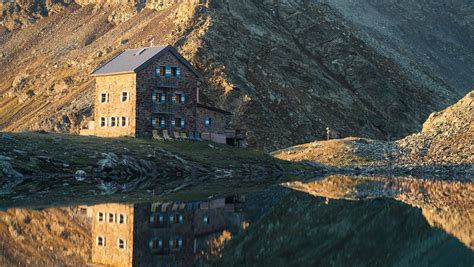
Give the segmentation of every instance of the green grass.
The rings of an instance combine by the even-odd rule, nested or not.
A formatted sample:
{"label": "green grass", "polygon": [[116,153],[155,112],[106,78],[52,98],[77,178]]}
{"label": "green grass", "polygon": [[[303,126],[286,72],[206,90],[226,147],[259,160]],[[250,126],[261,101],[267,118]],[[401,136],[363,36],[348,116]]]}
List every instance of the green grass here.
{"label": "green grass", "polygon": [[[12,138],[0,138],[0,155],[16,158],[13,163],[14,167],[31,174],[36,171],[49,172],[58,172],[63,169],[72,168],[87,168],[93,166],[104,156],[100,154],[112,152],[118,155],[128,155],[136,158],[149,160],[154,155],[161,155],[163,150],[178,156],[188,161],[194,162],[206,167],[228,169],[243,169],[246,165],[248,169],[253,169],[249,166],[268,168],[279,164],[283,169],[292,170],[303,168],[308,168],[297,164],[280,160],[258,150],[239,148],[207,142],[173,141],[156,141],[151,139],[129,138],[105,138],[52,133],[24,132],[26,133],[4,133]],[[54,164],[48,164],[40,157],[50,157]],[[152,159],[159,162],[165,162],[172,159],[162,158]],[[19,152],[14,152],[15,149],[25,151],[27,155],[23,155]],[[62,167],[63,163],[71,167]]]}

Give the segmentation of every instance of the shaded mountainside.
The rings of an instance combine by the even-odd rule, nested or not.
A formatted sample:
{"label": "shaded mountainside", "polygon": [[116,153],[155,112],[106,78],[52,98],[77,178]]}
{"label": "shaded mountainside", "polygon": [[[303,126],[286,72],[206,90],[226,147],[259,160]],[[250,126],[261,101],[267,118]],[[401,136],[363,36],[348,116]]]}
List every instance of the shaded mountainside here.
{"label": "shaded mountainside", "polygon": [[[248,128],[248,140],[251,145],[267,149],[272,149],[309,141],[324,136],[324,129],[328,126],[339,136],[353,135],[384,139],[404,136],[417,130],[430,112],[444,108],[458,97],[458,91],[428,72],[421,80],[419,74],[425,71],[417,66],[407,67],[375,45],[356,34],[359,28],[330,6],[313,1],[228,1],[222,0],[165,2],[164,6],[154,6],[150,1],[139,1],[117,6],[104,0],[70,2],[53,1],[46,5],[17,7],[18,12],[3,12],[3,27],[0,38],[0,62],[5,74],[0,81],[0,129],[7,130],[43,129],[64,132],[77,132],[92,115],[94,84],[90,71],[125,48],[147,46],[150,38],[155,37],[155,43],[173,43],[206,77],[201,87],[208,101],[234,113],[233,126]],[[10,23],[21,17],[18,23]]]}
{"label": "shaded mountainside", "polygon": [[[455,104],[441,111],[432,113],[422,127],[422,131],[393,142],[372,140],[361,138],[348,138],[325,141],[317,141],[276,151],[272,154],[280,159],[297,161],[308,160],[334,166],[405,164],[455,165],[462,165],[471,166],[474,162],[474,92],[473,90]],[[470,167],[470,172],[474,171]]]}
{"label": "shaded mountainside", "polygon": [[438,229],[431,228],[419,210],[390,199],[382,199],[358,201],[331,200],[326,203],[323,198],[316,198],[303,193],[292,192],[257,223],[249,227],[246,232],[231,240],[224,248],[222,258],[218,259],[215,266],[344,266],[349,262],[353,266],[446,266],[456,261],[459,266],[470,266],[474,261],[473,253],[455,238]]}
{"label": "shaded mountainside", "polygon": [[[435,76],[443,79],[456,89],[462,94],[474,88],[474,2],[470,0],[440,1],[425,1],[409,0],[405,1],[389,0],[359,0],[355,1],[345,0],[322,0],[339,11],[348,20],[354,23],[360,29],[356,34],[387,55],[392,57],[404,67],[416,72],[420,79],[424,79],[428,76]],[[421,67],[418,71],[412,66]]]}

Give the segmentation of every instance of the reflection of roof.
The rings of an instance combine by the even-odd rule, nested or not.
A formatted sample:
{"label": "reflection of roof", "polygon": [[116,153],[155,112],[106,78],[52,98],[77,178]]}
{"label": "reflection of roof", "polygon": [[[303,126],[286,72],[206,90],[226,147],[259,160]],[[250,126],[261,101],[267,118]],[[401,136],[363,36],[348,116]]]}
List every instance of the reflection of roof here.
{"label": "reflection of roof", "polygon": [[226,115],[231,115],[233,114],[229,112],[216,107],[209,106],[205,104],[201,103],[198,103],[197,105],[198,107],[203,108],[214,111],[225,114]]}
{"label": "reflection of roof", "polygon": [[168,52],[172,53],[176,58],[193,72],[197,77],[201,77],[201,75],[187,60],[183,58],[175,48],[169,45],[164,46],[150,47],[132,49],[128,49],[124,51],[104,64],[100,67],[93,71],[92,76],[112,75],[115,74],[132,73],[136,72],[146,67],[150,63]]}

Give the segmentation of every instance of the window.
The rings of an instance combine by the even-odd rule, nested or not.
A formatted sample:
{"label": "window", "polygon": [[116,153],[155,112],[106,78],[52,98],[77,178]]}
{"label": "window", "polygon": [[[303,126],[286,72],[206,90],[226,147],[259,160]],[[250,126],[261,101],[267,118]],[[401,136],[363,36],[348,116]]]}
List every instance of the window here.
{"label": "window", "polygon": [[178,249],[179,247],[179,249],[183,247],[183,242],[182,238],[176,238],[174,239],[170,239],[169,242],[169,247],[173,249]]}
{"label": "window", "polygon": [[110,223],[114,223],[115,221],[115,214],[113,213],[109,213],[108,216],[108,222]]}
{"label": "window", "polygon": [[180,68],[178,67],[171,67],[171,76],[176,77],[180,77]]}
{"label": "window", "polygon": [[157,76],[165,76],[165,68],[167,67],[163,66],[159,66],[158,68],[157,66],[156,72]]}
{"label": "window", "polygon": [[160,103],[165,103],[166,101],[166,94],[162,92],[159,93],[160,99]]}
{"label": "window", "polygon": [[104,213],[102,212],[98,212],[97,215],[97,221],[99,222],[103,222],[104,220]]}
{"label": "window", "polygon": [[125,240],[121,239],[118,239],[118,241],[117,245],[119,249],[124,249],[126,248],[126,244]]}
{"label": "window", "polygon": [[174,93],[173,103],[175,103],[184,104],[185,102],[185,95],[182,93],[176,93],[175,95]]}
{"label": "window", "polygon": [[107,93],[101,93],[100,100],[101,103],[105,103],[109,101],[109,94]]}
{"label": "window", "polygon": [[181,72],[179,67],[161,66],[160,66],[156,68],[156,76],[165,77],[180,77]]}
{"label": "window", "polygon": [[121,99],[122,102],[125,102],[129,100],[129,93],[127,92],[122,92]]}
{"label": "window", "polygon": [[212,119],[209,117],[208,116],[205,120],[205,127],[210,127],[212,123]]}
{"label": "window", "polygon": [[204,224],[210,224],[209,217],[210,216],[206,215],[203,217],[203,220]]}
{"label": "window", "polygon": [[166,125],[166,121],[164,117],[158,117],[159,127],[164,128]]}
{"label": "window", "polygon": [[150,249],[162,249],[163,247],[163,240],[161,239],[156,239],[149,241],[149,245]]}
{"label": "window", "polygon": [[176,127],[184,128],[185,125],[184,120],[183,118],[176,118],[175,117],[173,126]]}
{"label": "window", "polygon": [[106,241],[105,237],[101,236],[98,236],[97,239],[97,246],[105,247],[106,245]]}
{"label": "window", "polygon": [[120,225],[121,224],[125,224],[126,222],[126,215],[124,214],[120,214],[119,217],[118,221]]}
{"label": "window", "polygon": [[111,127],[115,127],[117,125],[116,121],[117,122],[115,117],[111,117],[110,120],[110,125]]}
{"label": "window", "polygon": [[101,117],[100,120],[100,127],[105,127],[107,125],[106,118],[105,117]]}
{"label": "window", "polygon": [[129,118],[127,117],[121,117],[121,126],[124,127],[128,126],[129,124]]}

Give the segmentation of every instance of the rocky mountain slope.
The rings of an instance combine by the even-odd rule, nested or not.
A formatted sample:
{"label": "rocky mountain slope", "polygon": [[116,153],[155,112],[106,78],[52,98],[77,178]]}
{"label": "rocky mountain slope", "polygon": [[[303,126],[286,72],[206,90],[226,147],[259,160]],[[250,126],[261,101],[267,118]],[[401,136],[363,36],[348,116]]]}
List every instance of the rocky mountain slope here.
{"label": "rocky mountain slope", "polygon": [[463,94],[474,88],[474,45],[472,41],[474,37],[474,2],[469,0],[443,1],[421,1],[409,0],[405,1],[387,0],[382,1],[376,0],[326,0],[325,3],[336,9],[349,21],[355,24],[358,29],[355,34],[375,47],[385,55],[394,59],[404,67],[413,70],[420,79],[424,79],[428,76],[434,76],[442,79]]}
{"label": "rocky mountain slope", "polygon": [[[324,136],[324,130],[328,125],[338,137],[352,135],[384,139],[398,137],[417,131],[430,112],[444,108],[459,96],[459,91],[418,65],[408,66],[360,34],[360,26],[345,18],[337,8],[317,1],[228,1],[224,0],[188,1],[131,1],[126,4],[98,0],[58,1],[45,2],[30,0],[3,9],[0,30],[0,63],[4,68],[4,74],[0,80],[0,129],[9,130],[42,129],[64,132],[77,132],[92,114],[93,80],[89,75],[90,71],[125,48],[147,46],[150,38],[155,38],[155,43],[172,43],[205,75],[202,89],[209,101],[234,113],[233,126],[248,128],[248,142],[255,147],[271,149],[309,141]],[[431,22],[419,23],[406,24],[420,30]],[[472,40],[467,26],[465,37]],[[440,54],[450,56],[446,51],[440,50]],[[433,5],[426,12],[440,7]],[[402,35],[401,40],[411,42]]]}
{"label": "rocky mountain slope", "polygon": [[[423,125],[421,132],[413,134],[394,142],[373,140],[360,138],[349,138],[324,141],[317,141],[292,147],[274,152],[273,155],[281,159],[298,161],[309,160],[335,166],[374,165],[401,165],[405,164],[444,165],[465,165],[469,168],[474,162],[474,92],[473,90],[455,104],[441,111],[432,113]],[[473,171],[471,166],[470,171]]]}

